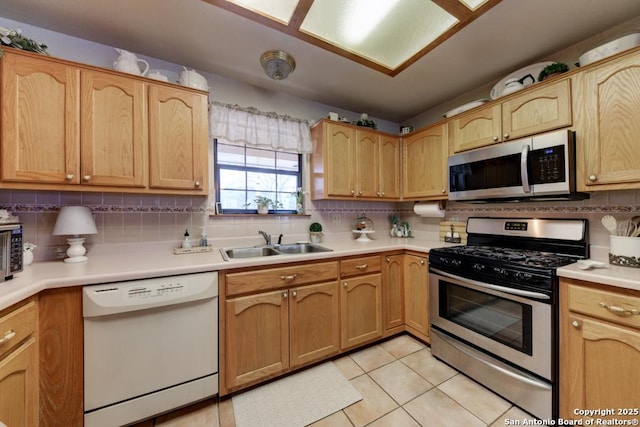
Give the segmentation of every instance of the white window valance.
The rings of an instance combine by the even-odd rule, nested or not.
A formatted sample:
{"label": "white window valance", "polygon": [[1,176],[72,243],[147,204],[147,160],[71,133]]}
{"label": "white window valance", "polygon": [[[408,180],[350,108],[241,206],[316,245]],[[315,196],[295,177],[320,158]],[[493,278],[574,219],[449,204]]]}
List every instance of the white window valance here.
{"label": "white window valance", "polygon": [[234,105],[212,102],[210,106],[210,137],[215,138],[220,138],[232,143],[243,144],[255,147],[297,153],[310,153],[312,149],[312,144],[309,121],[276,114],[262,112],[253,107],[244,108]]}

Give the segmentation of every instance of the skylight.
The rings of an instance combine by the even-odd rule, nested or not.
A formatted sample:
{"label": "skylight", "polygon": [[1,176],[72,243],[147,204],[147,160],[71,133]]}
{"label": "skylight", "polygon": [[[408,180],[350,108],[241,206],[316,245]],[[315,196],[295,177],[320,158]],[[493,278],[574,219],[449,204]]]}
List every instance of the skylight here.
{"label": "skylight", "polygon": [[497,0],[227,0],[203,0],[209,3],[273,28],[392,76],[396,75],[501,1]]}

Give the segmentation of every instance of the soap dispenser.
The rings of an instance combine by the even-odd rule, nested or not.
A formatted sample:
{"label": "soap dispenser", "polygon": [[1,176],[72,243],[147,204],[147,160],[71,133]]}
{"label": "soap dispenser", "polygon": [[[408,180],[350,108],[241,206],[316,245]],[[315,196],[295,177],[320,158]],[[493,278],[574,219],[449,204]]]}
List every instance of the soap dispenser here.
{"label": "soap dispenser", "polygon": [[201,230],[201,235],[199,245],[201,247],[207,247],[208,245],[208,239],[206,233],[206,227],[199,227]]}
{"label": "soap dispenser", "polygon": [[189,237],[190,236],[187,228],[186,230],[185,228],[184,239],[182,243],[182,248],[185,249],[190,249],[192,246]]}

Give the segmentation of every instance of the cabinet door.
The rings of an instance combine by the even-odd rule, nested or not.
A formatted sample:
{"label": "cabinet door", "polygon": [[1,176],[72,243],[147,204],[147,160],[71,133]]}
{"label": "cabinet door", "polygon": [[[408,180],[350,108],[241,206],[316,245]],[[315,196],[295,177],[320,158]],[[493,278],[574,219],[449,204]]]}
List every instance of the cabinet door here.
{"label": "cabinet door", "polygon": [[386,330],[404,325],[404,293],[403,289],[404,265],[404,255],[392,255],[385,257],[383,276],[383,292],[384,326]]}
{"label": "cabinet door", "polygon": [[1,179],[7,181],[49,183],[79,183],[80,118],[79,113],[79,69],[54,61],[15,54],[7,52],[2,60],[2,124]]}
{"label": "cabinet door", "polygon": [[450,121],[450,134],[453,152],[459,152],[473,149],[494,144],[502,141],[501,132],[501,108],[500,104],[493,104],[488,106],[475,109],[472,112],[461,114]]}
{"label": "cabinet door", "polygon": [[502,140],[513,139],[559,128],[571,126],[572,122],[570,79],[563,79],[528,92],[522,95],[511,97],[502,103]]}
{"label": "cabinet door", "polygon": [[446,125],[437,125],[402,139],[403,148],[402,191],[404,199],[446,198],[447,190],[447,162],[448,148],[447,129]]}
{"label": "cabinet door", "polygon": [[208,138],[207,99],[205,95],[170,87],[148,85],[149,109],[149,148],[150,188],[189,190],[206,194],[208,183]]}
{"label": "cabinet door", "polygon": [[[573,412],[575,408],[596,410],[606,408],[622,409],[631,408],[638,409],[638,385],[640,381],[640,331],[576,315],[569,315],[561,325],[565,333],[561,341],[560,416],[567,419],[576,417]],[[638,419],[637,414],[626,417],[617,413],[609,418]]]}
{"label": "cabinet door", "polygon": [[96,71],[82,70],[81,77],[82,117],[81,176],[82,184],[116,186],[143,187],[145,183],[146,122],[144,92],[144,85],[141,81]]}
{"label": "cabinet door", "polygon": [[291,368],[300,365],[324,358],[337,353],[340,349],[339,304],[339,282],[335,281],[330,283],[325,283],[296,288],[290,291],[290,354]]}
{"label": "cabinet door", "polygon": [[380,142],[379,178],[379,192],[378,197],[386,199],[399,199],[401,196],[401,179],[400,175],[401,165],[401,160],[400,139],[384,135],[380,135]]}
{"label": "cabinet door", "polygon": [[327,196],[340,196],[353,197],[355,194],[355,184],[354,180],[355,176],[355,130],[349,127],[327,122],[324,126],[325,164],[325,185]]}
{"label": "cabinet door", "polygon": [[601,65],[576,74],[575,120],[578,174],[577,178],[578,190],[585,191],[640,188],[640,150],[637,145],[640,140],[640,82],[640,56],[637,52],[605,63]]}
{"label": "cabinet door", "polygon": [[428,263],[426,257],[411,255],[405,255],[405,262],[404,282],[405,290],[405,322],[410,331],[427,341],[429,337],[429,313],[428,290]]}
{"label": "cabinet door", "polygon": [[362,276],[342,280],[341,295],[341,340],[342,350],[382,337],[382,312],[381,273]]}
{"label": "cabinet door", "polygon": [[227,388],[231,388],[276,374],[288,368],[289,364],[289,333],[288,310],[288,291],[277,291],[226,300],[226,320],[225,343],[227,376],[226,374]]}
{"label": "cabinet door", "polygon": [[380,178],[379,173],[380,162],[379,151],[379,135],[375,132],[357,130],[355,169],[356,191],[356,197],[369,198],[377,198],[379,195],[379,182]]}
{"label": "cabinet door", "polygon": [[0,422],[12,427],[29,427],[38,425],[38,378],[37,374],[38,352],[35,338],[31,337],[16,349],[0,360]]}

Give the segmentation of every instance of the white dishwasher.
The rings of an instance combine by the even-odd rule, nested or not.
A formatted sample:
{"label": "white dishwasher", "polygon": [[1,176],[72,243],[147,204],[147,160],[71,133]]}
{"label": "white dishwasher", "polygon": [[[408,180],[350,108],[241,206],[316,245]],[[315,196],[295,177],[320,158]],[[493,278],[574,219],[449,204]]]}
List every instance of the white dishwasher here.
{"label": "white dishwasher", "polygon": [[90,286],[85,286],[83,290],[84,340],[84,419],[86,427],[126,425],[218,394],[218,272],[208,272]]}

